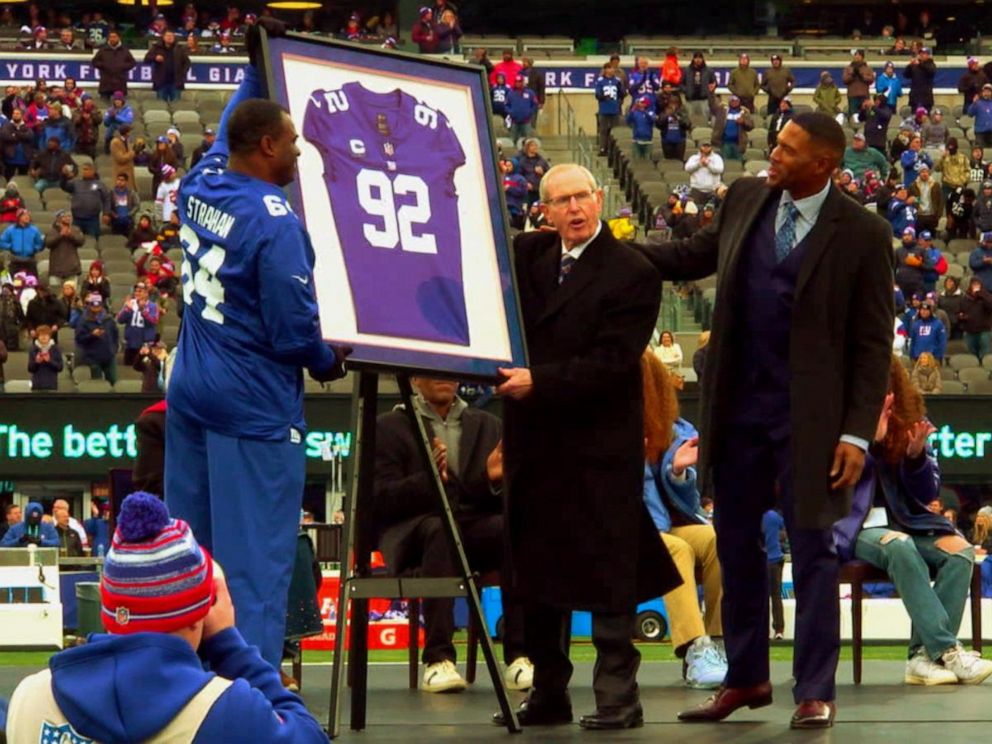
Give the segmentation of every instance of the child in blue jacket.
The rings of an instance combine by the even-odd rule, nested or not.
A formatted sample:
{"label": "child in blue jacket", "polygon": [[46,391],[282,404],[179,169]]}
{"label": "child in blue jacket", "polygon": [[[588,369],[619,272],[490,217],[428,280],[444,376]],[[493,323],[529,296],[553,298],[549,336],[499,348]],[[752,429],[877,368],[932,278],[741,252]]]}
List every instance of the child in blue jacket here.
{"label": "child in blue jacket", "polygon": [[933,305],[931,301],[925,300],[920,307],[918,314],[912,324],[909,335],[910,341],[910,358],[915,362],[923,352],[930,352],[938,361],[942,362],[946,351],[946,330],[941,320],[933,316]]}

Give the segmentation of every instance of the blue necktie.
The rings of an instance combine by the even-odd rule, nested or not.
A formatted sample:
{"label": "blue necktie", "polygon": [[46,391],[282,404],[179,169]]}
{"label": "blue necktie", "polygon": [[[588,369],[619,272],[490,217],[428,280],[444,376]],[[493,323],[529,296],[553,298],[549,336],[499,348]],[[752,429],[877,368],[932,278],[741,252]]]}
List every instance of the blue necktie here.
{"label": "blue necktie", "polygon": [[775,237],[775,249],[777,262],[780,263],[786,259],[793,248],[796,241],[796,225],[800,212],[792,201],[785,203],[785,217],[781,226],[778,230]]}
{"label": "blue necktie", "polygon": [[569,254],[564,253],[561,258],[558,279],[558,285],[562,284],[574,266],[578,259]]}

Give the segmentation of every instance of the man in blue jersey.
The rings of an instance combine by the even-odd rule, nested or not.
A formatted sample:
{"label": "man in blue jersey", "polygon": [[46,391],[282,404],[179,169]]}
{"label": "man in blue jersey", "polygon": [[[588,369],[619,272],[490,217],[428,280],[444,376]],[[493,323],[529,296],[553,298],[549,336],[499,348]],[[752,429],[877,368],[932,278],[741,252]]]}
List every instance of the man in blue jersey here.
{"label": "man in blue jersey", "polygon": [[276,103],[262,99],[258,72],[249,65],[243,82],[223,113],[216,142],[185,178],[179,191],[180,234],[184,255],[182,282],[187,310],[168,392],[165,473],[166,500],[172,514],[189,522],[198,540],[225,566],[240,632],[277,669],[281,663],[288,588],[292,570],[305,475],[302,367],[322,382],[343,375],[342,355],[322,340],[313,278],[314,253],[306,230],[291,209],[281,188],[293,180],[298,150],[294,123]]}

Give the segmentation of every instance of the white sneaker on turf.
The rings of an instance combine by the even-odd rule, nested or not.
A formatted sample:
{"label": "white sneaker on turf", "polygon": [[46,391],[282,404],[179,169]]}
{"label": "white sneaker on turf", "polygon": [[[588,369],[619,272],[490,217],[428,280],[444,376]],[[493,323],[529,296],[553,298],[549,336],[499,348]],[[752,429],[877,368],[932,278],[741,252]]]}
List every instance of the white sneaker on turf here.
{"label": "white sneaker on turf", "polygon": [[957,646],[945,652],[941,658],[945,667],[954,674],[962,684],[980,684],[992,674],[992,661],[984,659],[975,651],[966,651],[959,643]]}
{"label": "white sneaker on turf", "polygon": [[728,664],[722,644],[718,645],[707,636],[701,636],[693,641],[686,651],[683,667],[684,680],[687,685],[696,689],[716,689],[724,682],[728,669]]}
{"label": "white sneaker on turf", "polygon": [[528,657],[518,657],[511,662],[504,674],[504,682],[507,689],[514,691],[527,691],[533,686],[534,668]]}
{"label": "white sneaker on turf", "polygon": [[434,693],[460,692],[466,689],[467,683],[458,672],[454,663],[448,659],[440,662],[427,665],[424,674],[422,690]]}
{"label": "white sneaker on turf", "polygon": [[954,684],[958,684],[958,678],[956,674],[944,666],[931,660],[922,647],[907,661],[904,680],[906,684],[928,686]]}

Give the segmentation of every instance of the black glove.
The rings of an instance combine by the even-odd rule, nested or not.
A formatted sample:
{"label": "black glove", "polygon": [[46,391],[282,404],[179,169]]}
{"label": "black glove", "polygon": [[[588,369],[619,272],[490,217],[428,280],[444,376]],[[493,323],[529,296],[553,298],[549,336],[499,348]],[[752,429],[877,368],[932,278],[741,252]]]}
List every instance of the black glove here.
{"label": "black glove", "polygon": [[40,546],[41,544],[41,538],[25,534],[20,537],[20,544],[25,545],[32,544]]}
{"label": "black glove", "polygon": [[247,29],[245,43],[252,66],[257,66],[259,52],[260,52],[260,36],[259,28],[264,28],[269,36],[277,37],[284,36],[288,28],[286,24],[270,16],[263,15],[258,18],[255,23]]}
{"label": "black glove", "polygon": [[345,367],[345,360],[354,350],[349,346],[329,345],[335,355],[335,363],[329,368],[322,370],[308,370],[310,377],[316,381],[322,383],[329,382],[344,377],[347,371]]}

